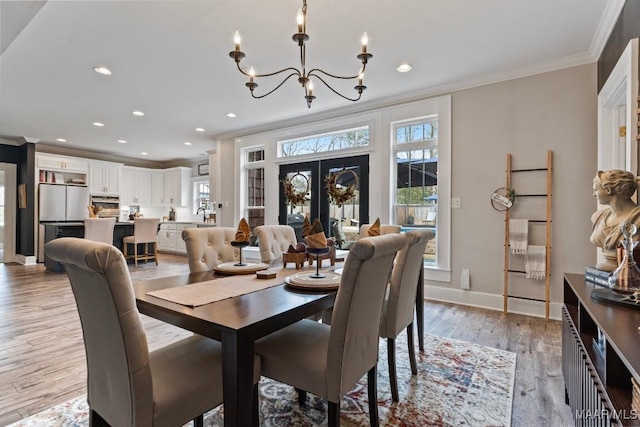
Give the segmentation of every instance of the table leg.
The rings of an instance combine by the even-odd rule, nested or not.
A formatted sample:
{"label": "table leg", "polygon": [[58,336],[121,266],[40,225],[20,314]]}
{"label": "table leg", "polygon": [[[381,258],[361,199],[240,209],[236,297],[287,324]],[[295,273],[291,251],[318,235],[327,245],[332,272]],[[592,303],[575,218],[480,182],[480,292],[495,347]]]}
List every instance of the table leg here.
{"label": "table leg", "polygon": [[419,350],[423,352],[424,350],[424,273],[424,268],[421,264],[418,278],[416,298],[416,312],[418,336]]}
{"label": "table leg", "polygon": [[254,360],[254,340],[253,333],[249,331],[231,331],[222,333],[222,365],[223,375],[224,427],[244,427],[253,425],[253,382]]}

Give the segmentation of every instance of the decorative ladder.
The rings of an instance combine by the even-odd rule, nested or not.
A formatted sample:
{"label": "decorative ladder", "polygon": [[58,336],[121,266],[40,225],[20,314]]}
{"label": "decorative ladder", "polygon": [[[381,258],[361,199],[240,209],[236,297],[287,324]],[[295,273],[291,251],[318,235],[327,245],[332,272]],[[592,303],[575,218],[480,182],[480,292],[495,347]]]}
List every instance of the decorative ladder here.
{"label": "decorative ladder", "polygon": [[545,319],[549,321],[550,301],[550,277],[551,233],[551,225],[552,221],[551,217],[552,189],[553,151],[547,150],[547,166],[544,168],[522,169],[512,169],[512,155],[508,152],[506,161],[507,165],[506,174],[506,188],[511,190],[512,178],[512,174],[517,173],[546,172],[546,193],[542,194],[516,194],[516,198],[533,197],[546,197],[546,219],[540,219],[528,220],[533,224],[545,224],[546,229],[545,248],[545,300],[526,297],[522,297],[509,294],[509,277],[510,273],[525,273],[525,271],[510,269],[509,221],[511,220],[510,209],[505,210],[504,262],[504,280],[503,303],[503,310],[504,314],[508,314],[508,308],[509,298],[521,299],[525,300],[536,301],[545,303]]}

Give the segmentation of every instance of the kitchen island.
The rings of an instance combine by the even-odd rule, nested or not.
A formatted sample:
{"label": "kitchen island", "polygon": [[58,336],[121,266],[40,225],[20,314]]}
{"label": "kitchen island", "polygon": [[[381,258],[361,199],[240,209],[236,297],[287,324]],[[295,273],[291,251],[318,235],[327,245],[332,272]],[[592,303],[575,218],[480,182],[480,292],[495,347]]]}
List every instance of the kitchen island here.
{"label": "kitchen island", "polygon": [[[44,244],[57,238],[64,237],[71,237],[84,238],[84,222],[51,222],[49,223],[40,223],[44,228]],[[133,235],[134,231],[134,222],[116,222],[114,229],[113,243],[119,250],[123,251],[123,240],[125,236]],[[45,249],[44,256],[45,267],[48,271],[57,272],[63,272],[64,270],[61,264],[49,259]]]}

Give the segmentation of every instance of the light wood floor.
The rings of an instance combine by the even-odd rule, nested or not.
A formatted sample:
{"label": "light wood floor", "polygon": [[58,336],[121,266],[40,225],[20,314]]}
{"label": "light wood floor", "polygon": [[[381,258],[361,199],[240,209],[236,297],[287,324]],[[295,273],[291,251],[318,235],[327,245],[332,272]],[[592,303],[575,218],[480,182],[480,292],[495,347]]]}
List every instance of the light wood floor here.
{"label": "light wood floor", "polygon": [[[31,266],[0,264],[0,425],[4,426],[74,397],[86,393],[86,369],[82,334],[73,296],[66,275],[46,272],[43,265]],[[425,305],[425,328],[427,333],[443,336],[516,352],[517,360],[512,422],[512,426],[566,426],[573,425],[569,408],[564,403],[564,385],[561,369],[561,331],[559,322],[511,314],[505,316],[501,312],[427,301]],[[130,268],[133,280],[187,273],[188,267],[184,257],[161,254],[158,268],[152,263]],[[189,333],[150,318],[143,316],[150,348],[154,349]]]}

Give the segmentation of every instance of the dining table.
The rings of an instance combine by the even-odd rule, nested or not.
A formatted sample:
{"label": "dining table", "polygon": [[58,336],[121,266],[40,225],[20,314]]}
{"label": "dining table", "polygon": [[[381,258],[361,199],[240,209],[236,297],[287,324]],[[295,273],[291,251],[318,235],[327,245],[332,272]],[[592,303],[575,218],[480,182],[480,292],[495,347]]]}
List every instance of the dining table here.
{"label": "dining table", "polygon": [[[269,287],[252,292],[193,307],[174,302],[151,295],[149,293],[212,281],[225,280],[223,276],[213,271],[207,271],[139,281],[133,284],[137,307],[140,313],[221,342],[222,352],[222,375],[224,407],[224,427],[234,426],[245,427],[253,424],[253,395],[254,347],[255,341],[300,320],[311,316],[333,307],[337,291],[307,291],[294,289],[282,282]],[[247,283],[258,281],[255,274],[242,276]],[[240,275],[233,279],[238,282]],[[295,273],[296,269],[291,269],[291,274]],[[277,277],[282,277],[282,270]]]}

